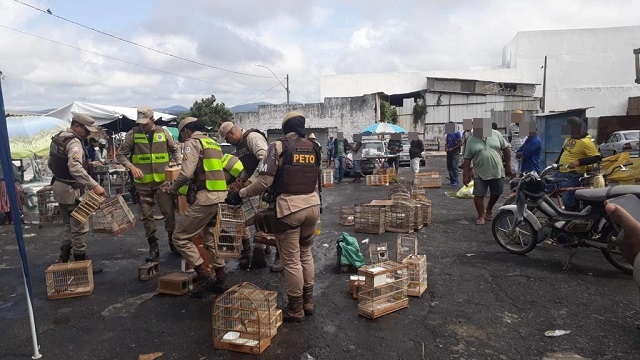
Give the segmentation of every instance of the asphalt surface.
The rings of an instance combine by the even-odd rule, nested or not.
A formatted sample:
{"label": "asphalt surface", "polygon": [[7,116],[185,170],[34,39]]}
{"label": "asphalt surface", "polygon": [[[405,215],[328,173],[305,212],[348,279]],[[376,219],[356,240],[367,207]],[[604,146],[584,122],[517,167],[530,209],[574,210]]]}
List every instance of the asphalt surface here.
{"label": "asphalt surface", "polygon": [[[395,233],[372,235],[353,233],[353,227],[339,226],[339,210],[342,205],[387,198],[388,187],[370,187],[345,182],[323,192],[322,233],[313,245],[316,264],[316,314],[299,324],[283,324],[261,358],[270,359],[442,359],[539,359],[575,355],[593,359],[640,359],[639,332],[634,325],[638,317],[638,291],[631,278],[609,265],[597,249],[580,249],[568,271],[561,269],[570,252],[558,246],[542,244],[525,256],[510,255],[500,248],[493,239],[490,225],[477,226],[471,200],[449,198],[445,194],[449,187],[428,190],[428,196],[433,202],[433,225],[418,232],[420,253],[427,255],[429,288],[422,298],[410,298],[409,307],[374,320],[357,316],[357,302],[348,294],[349,275],[337,272],[335,243],[341,232],[347,231],[361,241],[367,237],[373,242],[388,241],[391,259],[395,259]],[[202,299],[155,294],[156,281],[143,282],[137,281],[137,267],[142,264],[146,249],[142,224],[138,223],[135,229],[117,237],[89,233],[87,254],[106,271],[95,277],[95,291],[89,296],[70,299],[47,300],[44,276],[45,269],[57,259],[60,228],[31,226],[24,229],[34,295],[33,304],[41,353],[48,359],[136,359],[139,354],[164,352],[162,359],[237,359],[253,356],[213,349],[211,316],[212,296]],[[0,228],[0,359],[27,359],[33,354],[18,251],[12,227],[4,226]],[[231,261],[229,284],[247,280],[265,289],[278,290],[280,308],[285,305],[283,276],[265,269],[241,270]],[[180,258],[167,253],[166,237],[162,237],[160,273],[179,271]],[[444,156],[427,158],[427,169],[447,173]],[[569,334],[558,337],[545,337],[546,330],[571,330]],[[408,177],[409,168],[401,168],[401,178]],[[369,253],[363,244],[362,253]]]}

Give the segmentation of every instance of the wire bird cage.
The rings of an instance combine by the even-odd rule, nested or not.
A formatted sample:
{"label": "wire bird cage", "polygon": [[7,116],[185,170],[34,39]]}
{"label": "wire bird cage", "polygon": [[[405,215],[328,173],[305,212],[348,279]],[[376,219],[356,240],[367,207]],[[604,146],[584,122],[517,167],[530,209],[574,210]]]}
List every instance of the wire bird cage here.
{"label": "wire bird cage", "polygon": [[377,243],[369,243],[369,252],[371,264],[381,263],[388,261],[388,247],[386,242],[381,242]]}
{"label": "wire bird cage", "polygon": [[410,255],[403,260],[402,263],[407,266],[408,281],[407,288],[407,296],[421,297],[428,286],[427,281],[427,274],[426,255]]}
{"label": "wire bird cage", "polygon": [[354,208],[354,218],[355,232],[375,234],[382,234],[385,230],[385,224],[386,208],[383,206],[376,206],[364,204],[357,204]]}
{"label": "wire bird cage", "polygon": [[323,170],[322,177],[322,186],[325,187],[333,187],[333,181],[334,173],[333,169],[325,169],[327,170]]}
{"label": "wire bird cage", "polygon": [[355,217],[355,210],[354,206],[343,206],[341,207],[340,216],[340,223],[341,225],[350,226],[354,225]]}
{"label": "wire bird cage", "polygon": [[242,249],[242,239],[245,235],[245,222],[244,213],[241,207],[234,207],[223,204],[219,204],[217,218],[217,222],[214,231],[214,239],[217,256],[221,258],[240,258],[240,253]]}
{"label": "wire bird cage", "polygon": [[65,263],[57,263],[50,266],[46,269],[45,275],[46,279],[47,295],[48,299],[55,299],[85,296],[90,295],[94,289],[92,266],[91,260],[84,260]]}
{"label": "wire bird cage", "polygon": [[382,263],[364,266],[359,269],[358,274],[364,277],[364,283],[360,282],[358,297],[358,314],[371,319],[374,319],[392,312],[408,307],[407,289],[408,277],[407,266],[390,261]]}
{"label": "wire bird cage", "polygon": [[234,286],[219,297],[215,299],[212,310],[213,344],[214,348],[253,354],[261,354],[271,343],[271,339],[277,332],[278,327],[282,324],[282,312],[277,307],[277,291],[264,291],[253,284],[245,282]]}
{"label": "wire bird cage", "polygon": [[124,199],[121,195],[116,195],[104,201],[91,217],[91,227],[93,232],[106,233],[117,235],[134,228],[136,223],[136,218]]}
{"label": "wire bird cage", "polygon": [[241,207],[244,214],[245,221],[245,225],[252,225],[255,214],[260,210],[261,205],[261,201],[260,196],[253,196],[255,197],[245,198]]}
{"label": "wire bird cage", "polygon": [[37,191],[38,213],[38,218],[39,228],[50,225],[64,225],[59,204],[55,200],[53,194],[52,186],[45,186]]}
{"label": "wire bird cage", "polygon": [[416,222],[416,217],[415,202],[408,200],[394,200],[392,205],[387,207],[385,232],[386,231],[401,233],[409,233],[414,231]]}
{"label": "wire bird cage", "polygon": [[410,234],[399,234],[396,241],[397,249],[397,261],[402,262],[406,258],[411,255],[417,254],[418,246],[418,240],[416,235]]}

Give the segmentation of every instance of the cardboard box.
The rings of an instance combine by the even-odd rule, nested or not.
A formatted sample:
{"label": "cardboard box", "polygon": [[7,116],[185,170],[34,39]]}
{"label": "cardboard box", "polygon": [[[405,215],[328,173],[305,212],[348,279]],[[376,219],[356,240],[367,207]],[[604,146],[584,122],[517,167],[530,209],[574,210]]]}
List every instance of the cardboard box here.
{"label": "cardboard box", "polygon": [[172,167],[169,167],[165,168],[165,180],[166,182],[170,182],[175,181],[175,180],[178,176],[180,172],[181,168],[180,166],[176,166]]}

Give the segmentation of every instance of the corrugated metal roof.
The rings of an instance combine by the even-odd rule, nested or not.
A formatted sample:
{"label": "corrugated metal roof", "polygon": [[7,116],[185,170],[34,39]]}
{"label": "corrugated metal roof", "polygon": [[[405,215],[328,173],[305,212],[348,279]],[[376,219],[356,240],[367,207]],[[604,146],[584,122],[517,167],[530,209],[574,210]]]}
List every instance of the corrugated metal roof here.
{"label": "corrugated metal roof", "polygon": [[555,115],[571,112],[587,110],[588,109],[594,108],[594,106],[590,106],[592,107],[577,108],[560,111],[549,112],[545,113],[534,114],[533,116],[540,117]]}
{"label": "corrugated metal roof", "polygon": [[501,83],[505,83],[521,85],[540,85],[542,84],[536,83],[517,82],[515,81],[506,81],[484,80],[478,79],[458,78],[438,77],[426,76],[425,78],[429,79],[442,80],[463,81],[471,81],[488,82]]}

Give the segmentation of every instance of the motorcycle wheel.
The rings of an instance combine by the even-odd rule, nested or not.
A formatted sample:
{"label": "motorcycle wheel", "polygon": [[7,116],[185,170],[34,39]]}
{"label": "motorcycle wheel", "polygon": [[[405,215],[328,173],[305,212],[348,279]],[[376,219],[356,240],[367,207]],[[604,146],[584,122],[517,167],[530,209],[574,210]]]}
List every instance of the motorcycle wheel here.
{"label": "motorcycle wheel", "polygon": [[494,218],[492,225],[492,231],[494,238],[500,247],[513,254],[523,255],[531,251],[536,246],[538,238],[538,233],[529,220],[525,219],[517,226],[514,236],[509,234],[511,226],[515,221],[515,213],[511,211],[500,211]]}
{"label": "motorcycle wheel", "polygon": [[602,252],[607,261],[616,268],[626,274],[633,274],[633,265],[627,262],[622,256],[619,248],[617,244],[618,239],[623,232],[612,226],[607,226],[604,230],[602,235],[604,240],[609,246],[606,248],[601,249]]}

